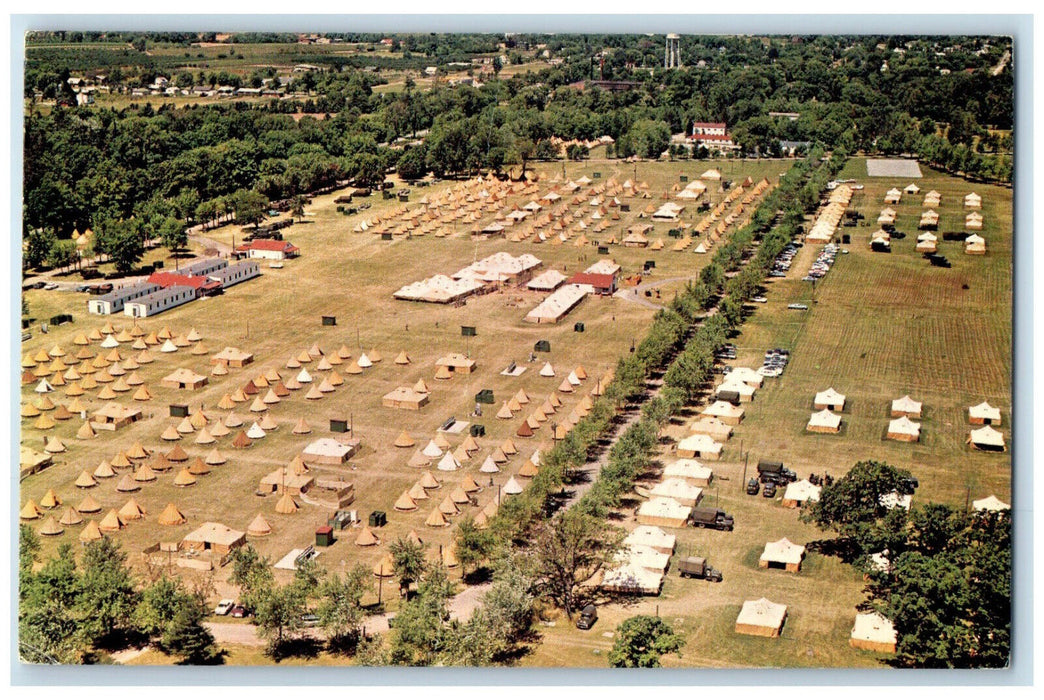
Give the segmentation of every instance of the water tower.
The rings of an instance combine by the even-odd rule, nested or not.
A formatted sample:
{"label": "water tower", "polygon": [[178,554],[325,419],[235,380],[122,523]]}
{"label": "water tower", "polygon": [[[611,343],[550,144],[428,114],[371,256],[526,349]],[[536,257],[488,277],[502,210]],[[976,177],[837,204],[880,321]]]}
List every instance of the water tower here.
{"label": "water tower", "polygon": [[673,33],[669,33],[666,38],[665,57],[664,67],[668,69],[681,67],[680,52],[680,35]]}

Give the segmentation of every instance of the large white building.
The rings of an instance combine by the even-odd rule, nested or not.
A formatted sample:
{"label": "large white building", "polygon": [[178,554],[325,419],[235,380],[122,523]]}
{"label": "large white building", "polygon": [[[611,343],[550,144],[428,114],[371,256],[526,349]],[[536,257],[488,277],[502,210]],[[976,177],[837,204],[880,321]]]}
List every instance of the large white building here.
{"label": "large white building", "polygon": [[96,298],[89,299],[87,303],[89,313],[106,315],[121,312],[126,303],[144,297],[162,289],[159,285],[146,282],[137,283],[118,288]]}
{"label": "large white building", "polygon": [[244,260],[224,267],[215,271],[208,273],[208,277],[216,280],[220,282],[223,289],[255,277],[260,276],[260,264],[255,260]]}
{"label": "large white building", "polygon": [[147,317],[156,315],[164,311],[194,300],[196,296],[196,290],[191,287],[177,285],[162,289],[125,304],[124,309],[125,315],[135,317]]}

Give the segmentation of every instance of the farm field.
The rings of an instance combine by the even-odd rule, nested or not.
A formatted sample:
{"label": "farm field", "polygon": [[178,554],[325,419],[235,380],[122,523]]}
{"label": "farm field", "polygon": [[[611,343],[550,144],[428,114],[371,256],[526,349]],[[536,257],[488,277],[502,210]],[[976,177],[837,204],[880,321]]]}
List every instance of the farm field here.
{"label": "farm field", "polygon": [[[436,273],[447,274],[494,252],[533,253],[549,267],[571,273],[599,259],[594,247],[472,240],[464,227],[447,237],[382,240],[370,233],[351,233],[360,221],[385,214],[401,205],[371,196],[372,208],[349,218],[337,212],[333,194],[316,198],[307,209],[308,217],[283,232],[304,254],[278,270],[264,266],[262,277],[232,288],[222,296],[196,301],[140,323],[149,332],[168,326],[176,337],[195,327],[209,353],[193,356],[187,346],[172,355],[153,351],[156,361],[137,370],[155,398],[143,405],[146,420],[87,441],[73,437],[82,422],[76,418],[44,432],[34,429],[31,419],[23,422],[22,444],[41,449],[46,435],[59,436],[69,449],[55,456],[55,465],[22,480],[20,500],[39,499],[52,487],[65,505],[75,505],[89,492],[103,507],[96,519],[133,497],[146,511],[145,521],[132,521],[114,537],[140,566],[140,551],[161,541],[174,542],[209,519],[243,530],[259,511],[271,523],[273,534],[250,542],[273,561],[314,541],[313,532],[331,512],[298,498],[301,510],[291,516],[274,513],[278,496],[254,496],[260,477],[288,463],[310,440],[328,435],[328,418],[349,418],[363,446],[347,470],[315,468],[318,477],[339,476],[355,484],[355,508],[363,518],[373,510],[387,511],[389,524],[378,531],[381,546],[364,548],[352,544],[358,531],[346,531],[317,561],[330,569],[378,562],[390,542],[414,529],[434,553],[452,540],[453,528],[425,528],[427,514],[468,475],[482,485],[474,515],[495,496],[487,476],[476,471],[487,455],[510,435],[519,450],[493,479],[501,487],[536,449],[550,446],[546,425],[531,440],[513,436],[526,411],[507,422],[492,417],[503,401],[522,387],[539,407],[575,366],[584,365],[590,377],[573,394],[560,394],[564,417],[643,332],[657,308],[655,297],[640,305],[617,298],[589,298],[557,325],[533,325],[521,319],[544,295],[512,288],[473,298],[461,307],[397,301],[390,295],[401,286]],[[267,369],[277,369],[285,380],[297,374],[283,365],[315,342],[330,356],[346,344],[354,357],[375,351],[384,359],[357,377],[344,373],[351,360],[334,367],[346,382],[325,398],[314,402],[303,398],[308,386],[283,400],[269,411],[280,428],[243,451],[230,447],[238,427],[215,444],[229,460],[186,489],[172,485],[178,467],[132,494],[115,492],[116,477],[85,491],[72,485],[77,476],[139,441],[149,450],[171,450],[159,434],[181,420],[167,416],[167,404],[184,402],[220,421],[229,413],[215,408],[220,399]],[[405,464],[449,416],[485,424],[487,436],[477,438],[481,449],[457,472],[434,471],[444,482],[415,512],[397,513],[391,505],[424,471]],[[791,164],[787,161],[714,163],[692,161],[666,164],[567,164],[566,176],[636,177],[648,182],[653,204],[684,172],[691,178],[716,164],[730,177],[775,178]],[[75,322],[35,336],[23,346],[23,356],[59,344],[71,354],[80,348],[71,341],[110,320],[129,329],[131,318],[87,316],[84,295],[36,289],[25,293],[32,317],[45,318],[62,311],[74,314]],[[640,271],[645,260],[656,259],[655,275],[645,281],[695,276],[709,256],[612,246],[611,253],[626,275]],[[210,375],[210,356],[228,344],[254,353],[257,361],[195,391],[161,388],[159,379],[180,366]],[[380,397],[397,386],[411,386],[421,378],[431,389],[430,403],[418,412],[384,408]],[[444,381],[434,380],[436,359],[451,352],[471,353],[478,371]],[[188,519],[183,526],[159,527],[155,518],[172,501]],[[481,419],[468,417],[479,389],[493,389],[496,400]],[[44,538],[42,557],[51,556],[61,541],[74,541],[83,526],[71,526],[61,536]],[[176,442],[193,458],[206,455],[214,446],[194,444],[195,432]],[[237,226],[205,232],[207,238],[230,243],[243,237]],[[635,206],[605,234],[619,235],[637,219],[641,207]],[[258,416],[248,411],[253,398],[234,407],[247,429]],[[406,429],[418,444],[412,449],[394,448],[392,442]],[[549,339],[552,350],[527,363],[536,340]],[[455,183],[413,189],[411,203]],[[518,379],[499,374],[511,361],[527,367]],[[292,435],[291,430],[302,417],[312,426],[312,435]],[[93,389],[81,398],[90,412],[102,404]],[[216,598],[226,593],[227,566],[218,572]],[[555,366],[556,378],[537,375],[545,360]],[[649,240],[665,237],[669,224],[657,224]],[[461,325],[476,325],[477,337],[461,338]],[[322,327],[320,315],[337,315],[337,327]],[[323,375],[313,362],[304,365],[319,384]],[[403,367],[392,362],[404,350],[413,362]],[[550,178],[562,172],[558,166],[537,168]],[[464,440],[464,433],[446,436],[454,449]],[[34,399],[33,385],[23,386],[23,402]],[[682,217],[687,223],[699,219],[691,206]],[[68,404],[62,386],[50,397]],[[585,321],[586,333],[574,333],[575,321]],[[123,357],[137,355],[125,344],[118,348]],[[724,193],[711,191],[715,203]]]}

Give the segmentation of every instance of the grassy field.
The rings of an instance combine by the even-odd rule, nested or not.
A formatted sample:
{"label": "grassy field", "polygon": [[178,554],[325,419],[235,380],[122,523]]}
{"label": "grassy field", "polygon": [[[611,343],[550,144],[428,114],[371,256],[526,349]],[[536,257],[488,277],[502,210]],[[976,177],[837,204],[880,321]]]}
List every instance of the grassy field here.
{"label": "grassy field", "polygon": [[[186,401],[223,420],[227,412],[212,409],[222,397],[269,367],[279,369],[287,379],[286,360],[317,342],[328,354],[347,344],[354,355],[377,350],[385,359],[360,376],[345,375],[346,364],[337,368],[347,381],[329,397],[313,403],[299,391],[270,410],[281,428],[245,451],[231,449],[232,434],[217,441],[229,461],[186,491],[173,486],[170,472],[133,495],[149,514],[115,536],[133,554],[158,541],[175,541],[207,519],[243,529],[259,511],[269,519],[275,533],[253,544],[274,560],[312,541],[314,528],[327,520],[328,511],[306,504],[292,517],[274,513],[275,499],[253,496],[259,479],[296,456],[309,440],[327,434],[329,417],[351,417],[364,446],[344,475],[356,485],[358,511],[387,510],[390,524],[381,530],[382,547],[364,549],[353,545],[354,533],[347,533],[318,560],[330,569],[378,561],[391,541],[414,529],[432,546],[451,543],[452,528],[433,530],[422,525],[428,514],[468,473],[479,479],[477,468],[493,448],[513,433],[528,412],[509,422],[492,418],[500,403],[521,387],[540,405],[575,366],[582,363],[592,377],[573,394],[561,395],[565,417],[604,371],[641,336],[656,309],[614,298],[588,298],[558,326],[525,324],[523,317],[544,295],[514,288],[475,298],[460,308],[393,300],[391,293],[402,285],[438,273],[449,274],[477,259],[501,250],[538,255],[546,266],[572,273],[598,259],[596,248],[473,240],[462,230],[446,238],[381,241],[375,235],[350,232],[363,217],[338,214],[330,194],[311,203],[306,221],[287,229],[287,238],[303,249],[303,256],[217,297],[188,304],[141,323],[149,331],[168,326],[178,335],[196,327],[211,354],[230,344],[254,352],[257,361],[193,393],[162,388],[158,380],[179,366],[209,375],[209,356],[156,353],[157,361],[138,370],[155,398],[143,406],[148,418],[139,423],[85,442],[74,438],[80,420],[68,421],[47,432],[61,437],[69,446],[52,467],[21,482],[22,500],[38,499],[52,487],[67,504],[75,504],[86,495],[72,485],[80,470],[93,468],[140,440],[147,448],[170,450],[158,435],[178,420],[167,417],[167,403]],[[482,388],[494,389],[497,405],[485,409],[482,449],[461,471],[443,474],[445,486],[413,513],[393,512],[392,502],[418,479],[422,471],[405,465],[413,450],[392,447],[395,437],[406,428],[421,448],[449,415],[465,419],[474,405],[474,395]],[[33,316],[44,319],[63,310],[75,314],[75,322],[26,342],[23,355],[58,344],[73,351],[72,338],[107,321],[85,314],[83,294],[39,290],[25,293]],[[707,259],[704,255],[612,247],[611,254],[629,275],[639,270],[646,259],[658,260],[654,279],[695,275]],[[637,164],[637,176],[661,194],[684,173],[695,178],[709,163]],[[410,386],[422,377],[432,389],[430,405],[416,412],[383,408],[380,397],[398,385]],[[478,363],[477,372],[444,382],[434,380],[435,360],[449,352],[469,352]],[[520,451],[495,478],[501,486],[537,447],[549,445],[546,426],[530,440],[515,439]],[[772,176],[789,167],[789,162],[729,163],[732,175]],[[549,339],[552,347],[516,379],[499,374],[512,360],[524,364],[538,339]],[[604,176],[634,177],[634,165],[621,172],[611,164],[566,165],[570,179],[601,170]],[[109,479],[90,492],[106,508],[122,506],[128,499]],[[183,527],[160,528],[154,519],[168,502],[175,502],[189,520]],[[80,533],[79,525],[45,541],[45,556]],[[23,420],[23,444],[42,448],[44,435]],[[374,198],[365,218],[380,215],[399,204]],[[302,416],[313,426],[312,436],[294,436],[289,431]],[[209,451],[188,436],[179,442],[193,458]],[[639,206],[607,232],[618,235],[637,218]],[[244,234],[227,226],[206,235],[229,241]],[[546,359],[558,370],[557,378],[541,378],[537,371]],[[460,325],[476,325],[479,334],[468,341],[460,336]],[[391,361],[403,349],[413,362],[402,368]],[[485,505],[493,495],[486,477],[478,504]],[[336,314],[337,327],[322,327],[320,315]],[[91,410],[100,404],[96,389],[83,398]],[[249,403],[235,410],[250,426]],[[573,333],[574,321],[586,322],[585,334]],[[668,224],[657,224],[653,238],[665,235]],[[451,182],[413,192],[432,194]],[[218,582],[218,596],[226,594],[221,570]],[[33,400],[32,386],[26,386],[22,400]],[[447,436],[455,448],[463,435]],[[54,400],[67,401],[59,389]],[[696,218],[692,207],[685,220]]]}

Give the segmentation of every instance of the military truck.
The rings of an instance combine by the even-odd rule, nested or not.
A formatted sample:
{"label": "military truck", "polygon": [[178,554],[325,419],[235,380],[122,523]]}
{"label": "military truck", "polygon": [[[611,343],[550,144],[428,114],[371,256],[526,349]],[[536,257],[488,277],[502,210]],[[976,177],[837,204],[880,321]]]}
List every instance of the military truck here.
{"label": "military truck", "polygon": [[759,481],[762,483],[773,483],[779,486],[785,486],[790,483],[797,480],[797,476],[795,472],[786,468],[782,462],[766,460],[760,460],[757,467]]}
{"label": "military truck", "polygon": [[747,483],[746,488],[746,493],[749,495],[758,495],[760,488],[760,483],[756,477],[752,477]]}
{"label": "military truck", "polygon": [[734,527],[734,520],[733,516],[729,515],[722,510],[715,508],[701,507],[697,507],[692,510],[690,517],[690,521],[694,527],[706,528],[710,528],[727,531],[732,531]]}
{"label": "military truck", "polygon": [[723,579],[721,572],[709,566],[703,557],[687,557],[680,559],[678,563],[679,573],[681,577],[698,578],[714,582],[721,582]]}

